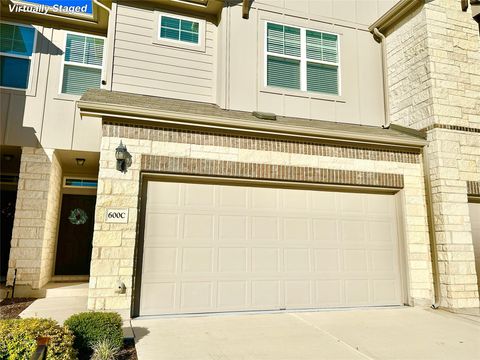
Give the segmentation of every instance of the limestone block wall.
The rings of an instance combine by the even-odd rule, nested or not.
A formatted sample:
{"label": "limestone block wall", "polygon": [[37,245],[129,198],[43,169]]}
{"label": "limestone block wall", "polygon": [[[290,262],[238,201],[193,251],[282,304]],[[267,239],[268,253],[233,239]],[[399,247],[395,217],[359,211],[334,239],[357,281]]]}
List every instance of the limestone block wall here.
{"label": "limestone block wall", "polygon": [[7,282],[12,283],[15,268],[17,271],[17,285],[28,285],[37,290],[48,282],[52,274],[53,265],[57,235],[58,218],[60,209],[62,173],[61,166],[53,149],[48,149],[24,147],[22,150],[15,215],[11,244]]}
{"label": "limestone block wall", "polygon": [[387,34],[387,56],[389,83],[390,109],[392,121],[421,130],[435,123],[480,128],[480,102],[477,97],[480,92],[480,39],[477,23],[473,20],[470,12],[462,12],[458,2],[447,0],[435,0],[424,5],[405,18]]}
{"label": "limestone block wall", "polygon": [[[150,156],[159,155],[171,157],[173,162],[179,159],[205,159],[257,164],[271,164],[376,173],[397,174],[403,176],[401,195],[403,211],[402,223],[405,236],[404,243],[409,303],[427,305],[432,304],[432,277],[423,174],[421,156],[417,154],[326,146],[299,143],[294,146],[287,141],[244,139],[238,136],[218,135],[149,127],[134,127],[112,124],[104,124],[100,159],[99,182],[97,192],[96,216],[89,290],[89,309],[101,310],[114,309],[129,317],[131,307],[135,256],[135,241],[137,233],[137,214],[139,203],[140,175],[143,154]],[[132,156],[132,165],[126,174],[116,171],[115,149],[121,141],[125,144]],[[105,215],[106,208],[129,208],[128,224],[106,224]],[[115,294],[115,285],[119,279],[127,285],[127,294]]]}
{"label": "limestone block wall", "polygon": [[473,133],[437,128],[428,132],[429,145],[428,152],[431,159],[431,176],[433,203],[435,218],[435,229],[438,247],[439,268],[442,298],[442,305],[454,308],[479,307],[479,298],[469,211],[467,195],[467,181],[480,182],[480,133]]}
{"label": "limestone block wall", "polygon": [[437,238],[442,305],[449,307],[478,307],[478,294],[467,194],[467,181],[478,181],[480,177],[480,42],[477,23],[473,20],[470,12],[462,12],[458,2],[447,0],[438,0],[427,3],[405,18],[387,34],[389,89],[391,118],[393,122],[428,132],[428,149],[433,200],[435,234]]}

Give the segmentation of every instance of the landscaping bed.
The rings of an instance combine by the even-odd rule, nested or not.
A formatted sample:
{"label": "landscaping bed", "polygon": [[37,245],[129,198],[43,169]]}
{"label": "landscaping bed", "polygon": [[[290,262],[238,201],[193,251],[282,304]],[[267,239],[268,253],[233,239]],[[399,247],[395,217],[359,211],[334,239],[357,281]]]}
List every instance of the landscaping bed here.
{"label": "landscaping bed", "polygon": [[19,314],[36,300],[33,298],[15,298],[13,299],[5,299],[0,302],[0,319],[14,319],[19,317]]}
{"label": "landscaping bed", "polygon": [[34,299],[14,299],[13,302],[9,299],[1,302],[2,316],[0,324],[0,359],[29,359],[37,347],[37,340],[46,341],[47,345],[46,360],[53,360],[138,360],[133,339],[123,340],[122,319],[118,313],[109,312],[85,312],[73,315],[62,325],[51,319],[37,318],[30,318],[20,319],[17,315],[32,303]]}

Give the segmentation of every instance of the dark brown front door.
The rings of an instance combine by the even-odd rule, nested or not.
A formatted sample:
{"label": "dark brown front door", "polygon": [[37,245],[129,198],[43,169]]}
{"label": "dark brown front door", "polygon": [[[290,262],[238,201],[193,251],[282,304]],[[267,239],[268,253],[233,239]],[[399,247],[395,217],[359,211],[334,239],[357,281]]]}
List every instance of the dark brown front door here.
{"label": "dark brown front door", "polygon": [[89,275],[92,247],[92,243],[94,224],[94,217],[96,197],[83,195],[69,195],[65,194],[63,197],[59,230],[57,248],[55,270],[55,275]]}
{"label": "dark brown front door", "polygon": [[8,263],[11,244],[12,231],[14,218],[14,216],[17,191],[10,191],[2,190],[0,196],[0,244],[0,281],[4,281],[8,270]]}

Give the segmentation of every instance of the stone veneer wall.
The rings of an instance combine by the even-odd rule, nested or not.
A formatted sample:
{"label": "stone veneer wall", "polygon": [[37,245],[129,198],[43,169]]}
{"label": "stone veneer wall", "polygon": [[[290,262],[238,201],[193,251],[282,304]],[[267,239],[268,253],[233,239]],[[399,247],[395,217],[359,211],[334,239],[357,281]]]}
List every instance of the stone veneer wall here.
{"label": "stone veneer wall", "polygon": [[479,303],[467,194],[467,181],[480,181],[480,41],[477,23],[473,20],[470,12],[462,13],[459,1],[437,0],[426,4],[404,19],[387,34],[387,49],[389,81],[390,109],[392,121],[407,126],[426,131],[429,143],[428,149],[433,200],[435,234],[437,239],[442,301],[441,305],[449,307],[476,307]]}
{"label": "stone veneer wall", "polygon": [[[342,174],[351,183],[362,184],[355,179],[358,174],[366,181],[373,181],[372,186],[380,186],[374,181],[390,178],[388,175],[372,176],[367,173],[390,174],[392,180],[384,180],[394,188],[403,187],[401,199],[404,213],[405,250],[407,257],[408,290],[411,304],[432,304],[432,282],[430,253],[421,156],[417,154],[349,147],[343,147],[294,141],[242,137],[233,135],[181,131],[164,128],[134,126],[106,123],[103,127],[96,209],[96,216],[89,290],[88,309],[105,310],[115,309],[128,317],[131,304],[140,181],[142,168],[152,171],[180,171],[174,165],[185,164],[186,171],[195,174],[215,174],[229,176],[240,176],[261,177],[261,171],[282,172],[291,182],[302,178],[300,174],[292,169],[303,169],[303,175],[317,173],[319,177],[331,174]],[[132,156],[132,165],[125,174],[116,170],[115,150],[122,139]],[[111,224],[105,222],[105,209],[118,207],[130,209],[128,224]],[[117,280],[123,281],[127,287],[127,294],[114,294]],[[331,182],[342,183],[334,178]]]}
{"label": "stone veneer wall", "polygon": [[54,150],[48,149],[24,147],[22,150],[15,215],[11,244],[11,249],[9,263],[8,282],[12,283],[14,269],[17,268],[17,285],[29,285],[34,289],[38,289],[47,283],[52,276],[61,196],[62,170]]}

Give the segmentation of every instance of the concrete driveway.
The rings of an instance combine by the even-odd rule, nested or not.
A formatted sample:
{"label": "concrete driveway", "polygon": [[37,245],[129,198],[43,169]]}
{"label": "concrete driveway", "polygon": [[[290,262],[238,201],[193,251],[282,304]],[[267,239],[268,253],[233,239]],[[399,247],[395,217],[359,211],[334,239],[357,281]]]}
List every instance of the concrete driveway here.
{"label": "concrete driveway", "polygon": [[132,326],[135,334],[137,352],[140,360],[262,360],[375,359],[440,359],[453,360],[480,359],[480,322],[472,321],[444,311],[405,307],[361,310],[231,315],[173,318],[145,318],[132,320]]}

